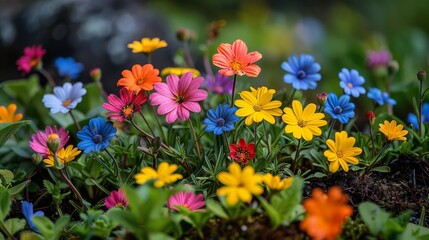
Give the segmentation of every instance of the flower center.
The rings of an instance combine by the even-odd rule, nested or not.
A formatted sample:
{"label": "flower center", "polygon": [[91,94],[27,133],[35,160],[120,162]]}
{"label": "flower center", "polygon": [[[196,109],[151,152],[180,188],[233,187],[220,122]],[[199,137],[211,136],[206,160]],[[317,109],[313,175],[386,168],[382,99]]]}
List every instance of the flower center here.
{"label": "flower center", "polygon": [[255,105],[254,104],[253,109],[255,112],[260,112],[262,110],[262,106],[258,105]]}
{"label": "flower center", "polygon": [[231,68],[235,71],[241,70],[242,68],[242,64],[240,62],[234,61],[230,63]]}
{"label": "flower center", "polygon": [[137,85],[141,85],[145,82],[145,78],[143,76],[142,78],[136,79],[136,83]]}
{"label": "flower center", "polygon": [[128,116],[132,114],[133,114],[133,110],[132,106],[126,105],[128,106],[123,107],[122,110],[122,114],[126,116]]}
{"label": "flower center", "polygon": [[64,101],[63,104],[64,107],[68,107],[71,103],[72,102],[71,99],[68,99]]}
{"label": "flower center", "polygon": [[338,114],[342,113],[342,108],[338,106],[337,105],[334,109],[334,113],[337,114]]}
{"label": "flower center", "polygon": [[349,82],[347,85],[350,89],[351,88],[353,87],[353,84]]}
{"label": "flower center", "polygon": [[226,121],[222,118],[220,118],[216,120],[216,122],[217,126],[221,126],[220,127],[224,126],[225,122]]}
{"label": "flower center", "polygon": [[241,162],[247,164],[247,163],[250,159],[250,155],[249,151],[245,148],[238,147],[235,153],[235,159],[237,162]]}
{"label": "flower center", "polygon": [[306,126],[307,125],[306,121],[303,120],[299,120],[298,122],[298,126],[300,126],[302,128]]}
{"label": "flower center", "polygon": [[116,206],[123,206],[125,205],[121,202],[119,202],[114,205]]}
{"label": "flower center", "polygon": [[297,73],[298,80],[299,79],[303,79],[307,76],[306,75],[305,71],[301,70],[300,69]]}
{"label": "flower center", "polygon": [[101,135],[98,134],[94,136],[93,141],[97,144],[102,142],[103,138]]}
{"label": "flower center", "polygon": [[176,97],[174,101],[177,103],[181,104],[181,103],[185,102],[185,100],[184,96],[178,95],[176,95]]}
{"label": "flower center", "polygon": [[39,61],[37,58],[32,58],[30,61],[30,66],[32,67],[36,67]]}
{"label": "flower center", "polygon": [[339,149],[336,153],[338,158],[342,158],[343,156],[343,152],[340,150]]}

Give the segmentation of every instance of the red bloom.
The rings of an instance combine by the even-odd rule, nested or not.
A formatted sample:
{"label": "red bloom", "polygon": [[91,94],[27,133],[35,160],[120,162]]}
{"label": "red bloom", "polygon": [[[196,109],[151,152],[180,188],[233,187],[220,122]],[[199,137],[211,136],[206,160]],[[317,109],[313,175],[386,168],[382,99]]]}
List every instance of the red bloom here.
{"label": "red bloom", "polygon": [[33,45],[35,46],[27,47],[24,50],[24,55],[19,58],[16,63],[18,68],[18,70],[23,72],[23,74],[27,74],[32,70],[38,67],[44,54],[46,53],[45,49],[43,49],[41,45]]}
{"label": "red bloom", "polygon": [[238,145],[232,144],[229,146],[230,150],[230,158],[239,163],[248,164],[248,162],[256,157],[256,155],[254,151],[255,146],[254,143],[252,143],[246,144],[246,141],[242,138],[238,141]]}
{"label": "red bloom", "polygon": [[125,119],[129,119],[133,117],[134,112],[137,112],[141,110],[142,106],[147,100],[148,97],[144,95],[144,91],[140,91],[137,95],[133,93],[135,92],[129,91],[125,88],[120,89],[120,95],[119,97],[111,93],[108,97],[108,103],[103,103],[102,107],[109,111],[107,113],[111,120],[117,120],[122,123]]}

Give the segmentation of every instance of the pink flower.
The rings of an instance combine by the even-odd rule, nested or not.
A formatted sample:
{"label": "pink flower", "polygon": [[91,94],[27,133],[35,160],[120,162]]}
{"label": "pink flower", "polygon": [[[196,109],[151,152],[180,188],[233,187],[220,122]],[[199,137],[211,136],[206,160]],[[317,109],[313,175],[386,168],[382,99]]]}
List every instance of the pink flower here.
{"label": "pink flower", "polygon": [[203,195],[201,194],[195,195],[195,193],[191,192],[178,192],[170,197],[168,202],[167,205],[168,208],[178,211],[179,210],[175,207],[177,206],[184,207],[190,210],[191,211],[195,211],[202,208],[205,204]]}
{"label": "pink flower", "polygon": [[57,126],[50,127],[52,126],[48,126],[45,128],[45,132],[41,131],[39,131],[35,134],[32,135],[32,138],[29,143],[31,149],[37,153],[41,154],[44,158],[51,154],[51,153],[48,148],[47,144],[48,136],[52,134],[57,134],[60,142],[59,145],[58,149],[60,149],[66,145],[69,139],[69,132],[62,128],[58,128]]}
{"label": "pink flower", "polygon": [[198,77],[193,79],[193,72],[187,72],[182,75],[180,79],[177,75],[172,74],[166,77],[166,83],[159,83],[155,84],[154,88],[156,92],[152,93],[149,97],[153,106],[159,105],[157,112],[161,115],[166,115],[166,123],[172,123],[178,119],[185,120],[189,119],[190,113],[188,112],[200,112],[201,108],[198,102],[204,100],[207,96],[207,92],[199,88],[203,82],[203,77]]}
{"label": "pink flower", "polygon": [[23,52],[24,52],[24,55],[19,58],[16,63],[18,68],[18,70],[23,72],[23,74],[27,74],[33,69],[37,68],[41,62],[42,56],[46,53],[45,49],[43,49],[41,45],[35,45],[30,47],[26,47]]}
{"label": "pink flower", "polygon": [[107,209],[109,209],[118,206],[128,207],[128,202],[126,198],[121,189],[117,190],[119,191],[111,191],[110,195],[104,199],[104,203]]}
{"label": "pink flower", "polygon": [[142,109],[142,105],[147,101],[147,96],[144,95],[144,91],[140,91],[137,95],[132,91],[127,90],[126,88],[122,88],[119,93],[119,97],[113,94],[110,94],[107,99],[108,99],[108,103],[103,103],[102,107],[108,110],[107,114],[111,120],[117,120],[122,123],[125,119],[131,119],[134,113],[139,111]]}
{"label": "pink flower", "polygon": [[373,69],[379,67],[387,67],[391,60],[391,56],[389,51],[382,49],[384,50],[376,51],[371,50],[367,51],[367,66],[371,69]]}
{"label": "pink flower", "polygon": [[212,58],[212,61],[214,65],[220,68],[219,73],[225,76],[231,76],[237,74],[241,76],[246,75],[250,77],[257,77],[261,71],[260,67],[254,63],[262,58],[262,54],[256,51],[251,52],[247,53],[248,49],[246,45],[242,40],[238,39],[233,44],[221,43],[217,49],[218,53],[214,54]]}

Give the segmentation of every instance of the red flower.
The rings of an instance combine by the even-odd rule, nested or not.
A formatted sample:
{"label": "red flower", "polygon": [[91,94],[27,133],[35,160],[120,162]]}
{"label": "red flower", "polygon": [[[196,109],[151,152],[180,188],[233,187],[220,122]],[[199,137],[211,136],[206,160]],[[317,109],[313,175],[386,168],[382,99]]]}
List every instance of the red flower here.
{"label": "red flower", "polygon": [[24,55],[19,58],[16,63],[18,68],[18,70],[23,72],[23,74],[28,74],[30,71],[39,67],[43,56],[46,52],[45,49],[43,49],[41,45],[35,45],[30,47],[26,47],[24,50]]}
{"label": "red flower", "polygon": [[246,141],[242,138],[238,141],[238,145],[232,144],[229,146],[230,150],[230,158],[239,163],[248,164],[248,162],[256,157],[256,155],[254,151],[255,146],[254,143],[252,143],[246,144]]}
{"label": "red flower", "polygon": [[137,95],[133,93],[135,92],[129,91],[125,88],[120,89],[120,95],[119,97],[111,93],[108,97],[108,103],[103,103],[102,107],[108,110],[107,114],[111,120],[117,120],[122,123],[124,120],[132,118],[133,114],[141,110],[142,106],[147,100],[148,97],[144,95],[144,91],[140,91]]}

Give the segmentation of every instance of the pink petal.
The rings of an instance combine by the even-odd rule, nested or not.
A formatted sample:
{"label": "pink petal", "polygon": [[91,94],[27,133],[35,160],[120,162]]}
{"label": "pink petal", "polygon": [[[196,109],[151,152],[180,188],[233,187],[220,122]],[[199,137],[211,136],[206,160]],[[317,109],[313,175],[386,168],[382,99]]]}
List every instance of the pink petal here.
{"label": "pink petal", "polygon": [[171,99],[166,97],[158,94],[157,95],[153,95],[156,93],[152,93],[150,97],[151,101],[151,104],[152,106],[156,106],[164,103],[176,103]]}
{"label": "pink petal", "polygon": [[235,72],[231,69],[220,69],[219,72],[221,74],[224,76],[231,76],[235,74]]}
{"label": "pink petal", "polygon": [[[174,99],[174,96],[171,90],[171,86],[168,81],[167,84],[165,83],[158,83],[154,85],[154,88],[157,93],[172,99]],[[155,93],[153,93],[148,97],[150,97]],[[168,77],[167,78],[168,80]]]}
{"label": "pink petal", "polygon": [[206,91],[201,89],[199,89],[192,92],[192,94],[187,96],[186,101],[186,102],[191,101],[189,102],[194,102],[201,101],[207,98],[208,95]]}
{"label": "pink petal", "polygon": [[252,64],[242,69],[246,74],[247,75],[250,77],[257,77],[261,71],[261,68],[258,66],[254,64]]}
{"label": "pink petal", "polygon": [[193,80],[193,74],[192,72],[188,72],[183,74],[180,80],[178,88],[178,93],[186,93],[190,85]]}
{"label": "pink petal", "polygon": [[178,117],[177,110],[177,108],[172,111],[168,113],[167,112],[166,118],[166,122],[171,124],[172,123],[176,121]]}
{"label": "pink petal", "polygon": [[200,112],[201,110],[201,108],[199,104],[194,102],[185,102],[181,104],[183,107],[192,112]]}
{"label": "pink petal", "polygon": [[246,56],[248,49],[246,45],[242,40],[239,39],[235,41],[234,42],[232,46],[232,50],[235,56],[235,59],[239,61],[240,61]]}
{"label": "pink petal", "polygon": [[218,46],[217,50],[220,54],[224,55],[228,61],[228,62],[232,62],[234,59],[234,53],[233,53],[231,44],[226,43],[222,43]]}
{"label": "pink petal", "polygon": [[162,104],[158,107],[157,112],[158,114],[163,115],[164,115],[172,111],[179,106],[178,105],[177,103],[165,103],[163,104]]}
{"label": "pink petal", "polygon": [[190,114],[188,110],[184,107],[180,105],[179,105],[177,109],[177,113],[179,118],[184,121],[189,119]]}
{"label": "pink petal", "polygon": [[215,66],[222,68],[229,68],[230,62],[224,55],[217,53],[218,54],[214,54],[212,58],[212,61]]}
{"label": "pink petal", "polygon": [[168,76],[167,76],[166,80],[167,84],[169,90],[172,95],[177,94],[179,91],[179,77],[176,75],[172,74]]}

